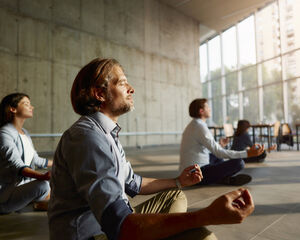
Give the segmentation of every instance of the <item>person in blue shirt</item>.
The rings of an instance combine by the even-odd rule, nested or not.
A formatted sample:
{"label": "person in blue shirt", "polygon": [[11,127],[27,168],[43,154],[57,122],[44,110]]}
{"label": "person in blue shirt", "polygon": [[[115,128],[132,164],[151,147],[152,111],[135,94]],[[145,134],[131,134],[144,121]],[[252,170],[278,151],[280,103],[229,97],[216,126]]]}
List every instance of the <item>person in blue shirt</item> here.
{"label": "person in blue shirt", "polygon": [[23,128],[25,121],[33,116],[33,107],[30,102],[29,96],[23,93],[12,93],[3,98],[0,105],[0,213],[8,213],[20,210],[30,203],[34,202],[33,209],[40,210],[47,210],[50,189],[48,181],[50,177],[50,172],[42,173],[35,170],[35,167],[46,168],[52,165],[52,161],[39,157],[35,150],[27,130]]}
{"label": "person in blue shirt", "polygon": [[[254,206],[252,198],[248,190],[242,188],[231,192],[218,198],[206,208],[191,212],[187,212],[187,200],[180,188],[193,185],[203,180],[199,165],[192,165],[184,169],[178,177],[169,179],[159,179],[142,177],[135,173],[126,157],[124,150],[118,137],[121,128],[117,123],[120,116],[132,110],[134,106],[133,95],[135,90],[129,83],[120,64],[115,59],[102,59],[96,58],[81,69],[74,80],[71,92],[71,100],[74,111],[81,116],[69,129],[64,132],[55,152],[51,178],[51,196],[48,213],[50,236],[50,240],[93,239],[96,235],[96,239],[188,239],[198,239],[213,240],[217,237],[203,226],[214,224],[239,223],[253,212]],[[132,198],[138,194],[146,195],[158,193],[158,194],[137,206],[131,206],[128,196]]]}

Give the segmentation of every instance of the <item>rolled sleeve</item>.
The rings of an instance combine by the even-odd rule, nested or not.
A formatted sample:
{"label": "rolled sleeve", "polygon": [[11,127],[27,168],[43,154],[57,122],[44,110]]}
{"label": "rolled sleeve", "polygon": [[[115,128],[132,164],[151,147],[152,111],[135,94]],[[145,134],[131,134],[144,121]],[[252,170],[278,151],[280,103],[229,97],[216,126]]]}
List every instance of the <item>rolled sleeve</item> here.
{"label": "rolled sleeve", "polygon": [[221,147],[220,144],[215,141],[212,135],[209,130],[206,126],[201,125],[200,124],[198,133],[199,139],[198,139],[200,143],[204,146],[213,154],[217,157],[220,158],[229,158],[233,159],[238,158],[246,158],[247,156],[247,152],[245,151],[239,151],[227,150]]}
{"label": "rolled sleeve", "polygon": [[102,223],[102,228],[104,232],[105,232],[109,239],[115,240],[118,239],[119,234],[120,232],[121,226],[124,220],[128,215],[132,213],[132,212],[124,200],[118,200],[109,205],[105,210],[102,215],[102,219],[101,220],[103,224]]}
{"label": "rolled sleeve", "polygon": [[0,135],[0,152],[2,160],[1,168],[4,169],[9,168],[11,172],[17,175],[24,166],[25,165],[14,141],[12,137],[8,134],[1,132]]}
{"label": "rolled sleeve", "polygon": [[142,177],[136,174],[133,174],[133,180],[130,182],[125,184],[125,190],[126,194],[128,194],[131,198],[132,196],[132,198],[138,194],[139,194],[141,188],[142,178]]}

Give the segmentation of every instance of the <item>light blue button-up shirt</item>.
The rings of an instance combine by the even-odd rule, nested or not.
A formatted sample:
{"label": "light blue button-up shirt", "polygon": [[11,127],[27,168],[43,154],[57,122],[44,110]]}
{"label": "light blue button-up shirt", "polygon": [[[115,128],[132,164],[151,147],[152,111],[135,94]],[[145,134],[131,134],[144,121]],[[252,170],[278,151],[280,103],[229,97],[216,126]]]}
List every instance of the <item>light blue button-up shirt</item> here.
{"label": "light blue button-up shirt", "polygon": [[132,213],[126,193],[132,197],[139,193],[141,185],[142,178],[134,173],[130,164],[125,158],[121,156],[120,151],[111,133],[117,125],[110,118],[99,112],[87,116],[83,116],[66,131],[63,135],[58,146],[55,154],[51,180],[51,198],[48,212],[50,232],[50,239],[87,239],[95,235],[105,232],[109,239],[117,239],[122,222],[128,214]]}
{"label": "light blue button-up shirt", "polygon": [[180,164],[179,168],[180,172],[185,169],[185,168],[194,164],[197,164],[201,167],[209,164],[209,156],[210,152],[219,158],[228,158],[232,159],[239,158],[247,158],[247,151],[239,151],[227,150],[221,147],[220,144],[215,141],[212,135],[205,122],[199,118],[194,118],[188,125],[183,132],[180,151]]}

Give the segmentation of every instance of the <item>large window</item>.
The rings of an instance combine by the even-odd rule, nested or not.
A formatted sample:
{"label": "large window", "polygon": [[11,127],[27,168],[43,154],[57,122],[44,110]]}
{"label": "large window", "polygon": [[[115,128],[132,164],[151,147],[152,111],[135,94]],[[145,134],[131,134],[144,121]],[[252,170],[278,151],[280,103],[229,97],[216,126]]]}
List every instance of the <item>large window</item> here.
{"label": "large window", "polygon": [[299,0],[277,0],[231,27],[200,45],[200,68],[203,96],[209,99],[212,110],[212,123],[219,125],[227,122],[235,124],[240,118],[247,119],[252,123],[273,123],[277,120],[293,124],[300,121],[300,14],[300,7]]}
{"label": "large window", "polygon": [[236,33],[236,29],[235,27],[231,27],[231,28],[222,33],[222,49],[223,57],[224,69],[226,73],[237,69],[237,48]]}

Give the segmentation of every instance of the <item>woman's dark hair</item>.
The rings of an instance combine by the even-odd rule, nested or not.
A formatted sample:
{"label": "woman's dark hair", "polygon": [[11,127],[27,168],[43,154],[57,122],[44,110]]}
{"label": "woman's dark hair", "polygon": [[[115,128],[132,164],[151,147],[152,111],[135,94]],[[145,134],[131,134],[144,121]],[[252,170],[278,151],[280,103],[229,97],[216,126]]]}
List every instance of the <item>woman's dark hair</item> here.
{"label": "woman's dark hair", "polygon": [[108,83],[111,78],[110,74],[113,67],[118,66],[122,68],[118,61],[114,59],[104,59],[96,58],[89,63],[80,70],[75,79],[72,86],[71,93],[71,100],[73,108],[75,112],[81,115],[87,115],[96,112],[100,110],[101,101],[96,98],[94,89],[101,88],[105,94],[107,90]]}
{"label": "woman's dark hair", "polygon": [[7,123],[12,122],[14,117],[14,115],[10,110],[10,108],[17,108],[18,105],[21,100],[25,97],[27,97],[29,100],[29,96],[27,94],[21,93],[13,93],[8,95],[3,98],[0,104],[0,127],[1,127]]}
{"label": "woman's dark hair", "polygon": [[239,120],[238,123],[237,128],[234,135],[237,136],[243,135],[246,131],[247,129],[251,127],[250,122],[247,120]]}
{"label": "woman's dark hair", "polygon": [[196,99],[191,102],[189,106],[189,115],[193,118],[197,118],[202,117],[199,114],[199,110],[202,109],[204,109],[205,103],[207,103],[207,99],[203,98],[201,99]]}

